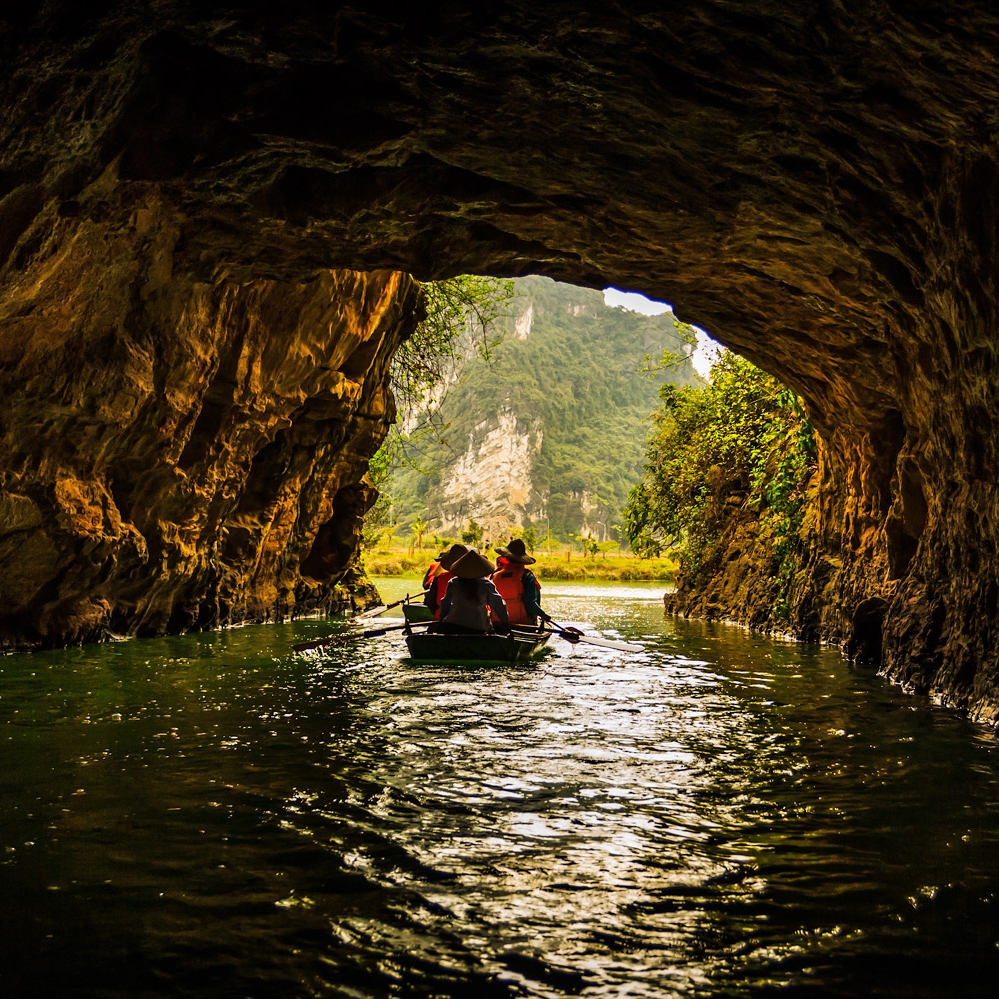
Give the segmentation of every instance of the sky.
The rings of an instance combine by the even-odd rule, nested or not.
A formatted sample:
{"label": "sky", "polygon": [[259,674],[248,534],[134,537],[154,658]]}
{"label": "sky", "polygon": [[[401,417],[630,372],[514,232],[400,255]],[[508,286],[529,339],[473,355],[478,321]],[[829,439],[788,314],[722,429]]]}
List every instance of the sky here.
{"label": "sky", "polygon": [[[671,306],[665,303],[654,301],[639,293],[623,291],[610,287],[603,290],[605,304],[611,307],[618,307],[648,315],[657,315],[672,310]],[[692,359],[693,366],[703,377],[707,377],[716,352],[722,348],[699,328],[695,327],[698,337],[697,347]]]}

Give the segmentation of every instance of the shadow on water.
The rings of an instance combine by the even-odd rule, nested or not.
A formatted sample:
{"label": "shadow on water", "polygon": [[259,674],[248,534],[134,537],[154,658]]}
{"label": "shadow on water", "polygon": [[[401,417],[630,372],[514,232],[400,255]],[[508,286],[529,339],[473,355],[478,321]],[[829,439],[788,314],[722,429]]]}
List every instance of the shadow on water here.
{"label": "shadow on water", "polygon": [[956,716],[905,696],[828,649],[769,640],[726,627],[664,620],[659,590],[645,586],[546,585],[546,605],[558,622],[645,644],[637,655],[558,641],[537,664],[500,668],[413,666],[399,636],[391,634],[324,653],[293,655],[291,645],[341,625],[318,621],[0,658],[0,990],[4,996],[717,996],[992,996],[999,967],[999,763],[992,738]]}

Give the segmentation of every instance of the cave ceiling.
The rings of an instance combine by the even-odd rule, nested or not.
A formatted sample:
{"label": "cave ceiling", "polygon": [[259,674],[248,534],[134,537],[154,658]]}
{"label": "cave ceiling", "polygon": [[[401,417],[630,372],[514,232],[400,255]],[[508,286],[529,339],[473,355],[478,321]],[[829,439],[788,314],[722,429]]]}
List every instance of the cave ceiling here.
{"label": "cave ceiling", "polygon": [[[783,377],[808,399],[819,426],[875,427],[897,409],[892,333],[918,334],[919,317],[959,275],[994,254],[996,150],[999,131],[999,20],[988,3],[868,2],[622,4],[590,3],[105,3],[24,5],[1,19],[6,108],[0,141],[0,255],[12,257],[30,220],[49,202],[67,215],[102,211],[99,180],[139,199],[153,190],[179,212],[186,266],[205,279],[304,278],[326,267],[395,268],[429,279],[467,271],[509,275],[539,273],[589,286],[615,285],[673,303],[678,313]],[[995,276],[983,274],[969,295],[989,296]]]}

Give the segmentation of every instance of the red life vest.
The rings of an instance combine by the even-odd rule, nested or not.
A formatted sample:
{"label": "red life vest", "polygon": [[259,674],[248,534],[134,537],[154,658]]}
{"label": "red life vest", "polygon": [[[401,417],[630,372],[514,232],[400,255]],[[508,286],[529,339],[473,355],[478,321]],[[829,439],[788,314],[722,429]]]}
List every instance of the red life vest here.
{"label": "red life vest", "polygon": [[428,568],[425,574],[423,582],[423,589],[427,590],[435,576],[441,570],[440,563],[435,560]]}
{"label": "red life vest", "polygon": [[523,576],[527,566],[517,562],[504,560],[505,564],[492,577],[493,582],[506,604],[510,625],[537,623],[529,619],[524,601],[524,589]]}
{"label": "red life vest", "polygon": [[446,570],[439,568],[437,575],[431,580],[430,587],[432,591],[434,614],[434,621],[440,621],[440,606],[449,582],[453,578],[453,574]]}

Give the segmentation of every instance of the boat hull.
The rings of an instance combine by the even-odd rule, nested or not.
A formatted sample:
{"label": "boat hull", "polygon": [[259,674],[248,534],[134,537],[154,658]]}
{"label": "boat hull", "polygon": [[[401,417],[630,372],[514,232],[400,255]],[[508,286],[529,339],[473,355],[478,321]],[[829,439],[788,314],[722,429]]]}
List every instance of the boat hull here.
{"label": "boat hull", "polygon": [[418,663],[498,665],[528,661],[543,651],[551,636],[552,632],[513,628],[509,635],[448,634],[423,632],[410,634],[406,638],[411,660]]}
{"label": "boat hull", "polygon": [[429,608],[422,604],[414,603],[404,603],[402,607],[404,619],[411,623],[426,623],[433,620],[433,613]]}

